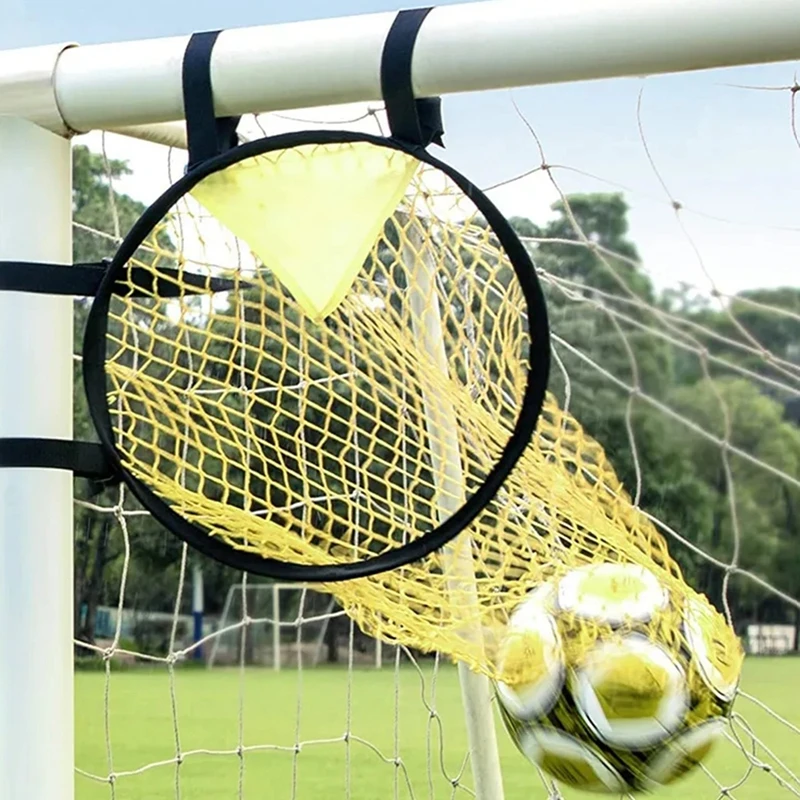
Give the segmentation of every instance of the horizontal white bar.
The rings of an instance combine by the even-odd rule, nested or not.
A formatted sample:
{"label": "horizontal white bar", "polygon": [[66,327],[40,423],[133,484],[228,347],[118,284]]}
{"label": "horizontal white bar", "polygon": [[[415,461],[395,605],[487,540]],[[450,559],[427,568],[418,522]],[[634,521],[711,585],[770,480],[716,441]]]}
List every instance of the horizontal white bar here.
{"label": "horizontal white bar", "polygon": [[[785,60],[800,57],[800,7],[797,0],[493,0],[434,8],[423,24],[413,57],[413,83],[418,96],[433,95],[619,76],[650,74]],[[212,76],[217,113],[227,115],[380,99],[379,66],[382,49],[394,12],[334,19],[228,30],[220,35],[212,57]],[[58,109],[70,128],[77,131],[126,127],[182,119],[181,63],[188,36],[65,49],[58,60],[54,80]],[[15,113],[14,103],[19,101],[0,73],[0,113]],[[52,118],[47,126],[57,130],[62,121]]]}
{"label": "horizontal white bar", "polygon": [[74,45],[68,43],[14,50],[0,51],[0,116],[9,116],[28,120],[60,134],[67,132],[58,109],[54,89],[54,78],[59,58],[64,49]]}
{"label": "horizontal white bar", "polygon": [[110,132],[170,147],[188,150],[188,143],[185,122],[164,122],[147,125],[138,125],[119,128],[105,128]]}

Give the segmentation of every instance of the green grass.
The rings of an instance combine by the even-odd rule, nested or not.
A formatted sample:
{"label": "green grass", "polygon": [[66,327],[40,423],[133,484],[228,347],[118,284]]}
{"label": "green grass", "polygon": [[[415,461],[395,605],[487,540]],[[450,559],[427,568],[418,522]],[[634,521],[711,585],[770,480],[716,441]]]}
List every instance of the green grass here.
{"label": "green grass", "polygon": [[[112,673],[110,684],[110,734],[114,773],[132,771],[160,761],[173,762],[117,779],[115,800],[217,800],[238,798],[239,772],[243,763],[244,798],[323,800],[345,798],[348,751],[352,800],[379,800],[393,798],[396,779],[400,798],[448,798],[454,795],[452,786],[442,773],[439,752],[449,777],[460,773],[467,748],[456,671],[450,667],[439,669],[434,698],[444,734],[433,723],[428,744],[429,715],[421,699],[423,680],[415,669],[407,666],[400,670],[398,687],[401,770],[383,759],[361,740],[377,748],[388,760],[394,757],[395,683],[392,669],[353,672],[350,728],[355,739],[346,745],[348,682],[346,670],[333,668],[305,670],[300,679],[295,671],[248,670],[243,681],[245,745],[269,745],[273,747],[246,752],[241,762],[237,755],[192,754],[179,767],[180,795],[176,795],[175,741],[167,670],[131,670]],[[181,750],[235,750],[238,739],[240,674],[237,670],[179,670],[175,680]],[[79,671],[76,675],[76,766],[97,775],[108,775],[104,726],[104,673]],[[796,726],[800,728],[800,659],[749,659],[742,686]],[[762,742],[796,775],[800,775],[800,734],[776,721],[745,698],[738,699],[737,708]],[[537,775],[499,728],[506,800],[533,800],[547,796]],[[731,795],[739,800],[779,800],[793,796],[773,775],[756,768]],[[732,745],[722,744],[708,761],[708,769],[725,785],[732,785],[746,777],[748,760]],[[658,797],[687,800],[719,797],[718,788],[701,772],[659,793]],[[80,800],[112,797],[109,785],[77,775],[76,796]],[[298,695],[302,698],[298,739],[306,744],[295,757]],[[431,670],[424,669],[424,691],[429,700],[432,695]],[[468,766],[462,779],[465,786],[472,785]],[[592,797],[581,793],[564,793],[567,798]],[[292,795],[293,769],[296,765],[296,794]],[[775,764],[774,758],[761,751],[762,760]]]}

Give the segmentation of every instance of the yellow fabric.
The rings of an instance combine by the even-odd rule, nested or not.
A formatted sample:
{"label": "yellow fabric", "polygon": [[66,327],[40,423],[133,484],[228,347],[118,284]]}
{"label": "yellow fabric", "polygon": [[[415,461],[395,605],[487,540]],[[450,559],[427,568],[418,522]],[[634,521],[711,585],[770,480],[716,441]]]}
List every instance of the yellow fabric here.
{"label": "yellow fabric", "polygon": [[326,318],[342,301],[384,225],[406,191],[419,162],[405,153],[364,143],[324,146],[310,145],[253,156],[204,179],[194,187],[190,194],[241,240],[245,242],[293,295],[302,309],[314,322]]}
{"label": "yellow fabric", "polygon": [[[296,149],[253,160],[197,187],[196,198],[242,239],[226,249],[216,222],[178,206],[137,255],[136,266],[167,281],[166,267],[239,282],[229,295],[197,296],[190,287],[176,299],[114,296],[107,339],[108,405],[123,463],[170,507],[231,547],[268,558],[320,565],[364,560],[424,535],[478,489],[512,433],[528,376],[527,351],[547,344],[531,340],[522,293],[502,247],[469,198],[438,170],[374,145],[333,145]],[[403,568],[373,577],[318,587],[334,594],[364,632],[426,651],[436,650],[498,679],[498,649],[510,615],[533,587],[575,566],[598,561],[624,561],[648,566],[678,601],[692,596],[660,533],[622,487],[601,446],[549,395],[534,439],[500,493],[461,537],[461,556],[447,549]],[[653,630],[668,649],[681,647],[674,609]],[[564,643],[571,657],[599,634],[591,630]],[[265,265],[241,267],[240,253],[249,245],[261,255]],[[714,627],[735,651],[736,640],[720,616]],[[243,202],[230,204],[234,192],[242,192]]]}

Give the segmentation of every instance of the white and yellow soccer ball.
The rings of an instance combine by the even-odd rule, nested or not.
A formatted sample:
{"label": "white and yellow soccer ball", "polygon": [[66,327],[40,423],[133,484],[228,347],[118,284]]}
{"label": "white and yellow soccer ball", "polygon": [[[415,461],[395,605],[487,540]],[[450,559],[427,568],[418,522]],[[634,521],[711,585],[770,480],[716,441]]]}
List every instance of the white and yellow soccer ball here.
{"label": "white and yellow soccer ball", "polygon": [[676,780],[702,762],[722,734],[737,688],[744,654],[738,638],[708,600],[677,582],[671,589],[650,570],[634,564],[600,563],[572,570],[535,588],[514,612],[497,650],[497,669],[503,680],[495,685],[502,717],[515,744],[531,761],[562,784],[588,791],[614,793],[648,790]]}

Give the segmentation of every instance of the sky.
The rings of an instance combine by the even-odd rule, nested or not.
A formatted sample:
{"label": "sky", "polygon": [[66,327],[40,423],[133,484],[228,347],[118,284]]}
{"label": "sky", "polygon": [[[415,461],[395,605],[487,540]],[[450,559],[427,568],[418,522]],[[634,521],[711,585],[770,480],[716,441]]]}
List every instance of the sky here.
{"label": "sky", "polygon": [[[791,86],[797,63],[776,64],[662,76],[607,80],[455,95],[444,98],[446,150],[436,152],[483,188],[509,180],[538,166],[542,161],[528,126],[533,128],[543,147],[545,159],[562,191],[623,191],[630,206],[630,236],[637,245],[646,269],[660,287],[685,281],[705,293],[715,287],[725,293],[761,286],[798,285],[797,255],[800,251],[800,147],[791,129],[790,92],[745,89],[740,86]],[[294,0],[280,4],[270,0],[197,0],[120,2],[116,0],[4,0],[0,49],[69,41],[88,44],[187,34],[193,31],[277,23],[392,10],[403,6],[395,0]],[[110,156],[129,159],[135,175],[120,188],[148,203],[166,186],[163,149],[116,136],[108,145]],[[507,215],[519,214],[544,222],[558,193],[547,178],[541,175],[506,185],[491,195]],[[349,118],[352,107],[291,114],[309,120]],[[684,206],[676,217],[671,197]],[[84,139],[96,147],[99,138],[93,134]]]}

